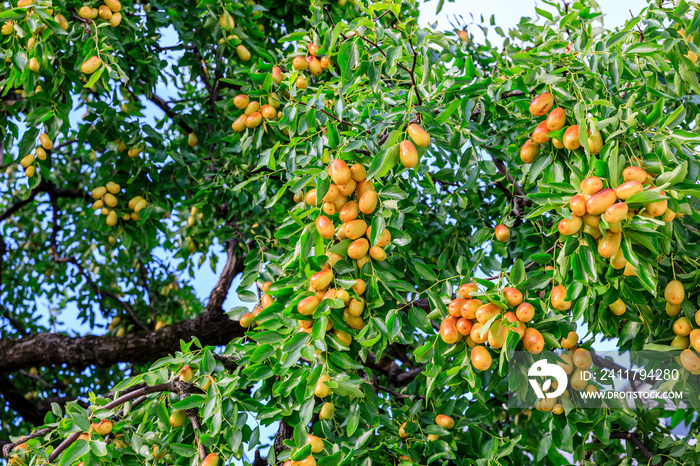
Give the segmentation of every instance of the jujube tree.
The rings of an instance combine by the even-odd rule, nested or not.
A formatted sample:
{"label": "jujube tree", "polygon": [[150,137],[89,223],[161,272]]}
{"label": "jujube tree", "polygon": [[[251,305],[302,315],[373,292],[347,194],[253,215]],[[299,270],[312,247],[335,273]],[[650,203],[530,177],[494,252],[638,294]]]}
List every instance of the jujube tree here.
{"label": "jujube tree", "polygon": [[[592,342],[598,335],[612,339],[620,350],[684,350],[674,362],[682,376],[673,388],[691,393],[700,371],[699,251],[697,58],[700,15],[694,3],[653,2],[619,29],[605,30],[595,1],[547,5],[503,35],[503,49],[475,41],[471,32],[483,24],[462,24],[450,31],[419,28],[415,2],[304,2],[18,1],[1,11],[3,195],[0,216],[0,295],[4,316],[0,360],[4,457],[16,465],[166,462],[210,466],[239,460],[254,449],[252,464],[569,464],[619,464],[624,458],[653,463],[698,463],[698,454],[686,444],[697,428],[697,398],[670,414],[660,407],[579,409],[580,394],[598,391],[598,383],[585,377],[594,362]],[[530,409],[507,409],[508,393],[527,385],[525,373],[508,369],[515,350],[534,354],[562,348],[560,364],[569,378],[569,390]],[[197,296],[192,282],[205,265],[220,273],[206,300]],[[76,337],[54,329],[68,309],[92,332]],[[687,438],[672,437],[661,419],[687,424]],[[235,280],[241,307],[223,308]]]}

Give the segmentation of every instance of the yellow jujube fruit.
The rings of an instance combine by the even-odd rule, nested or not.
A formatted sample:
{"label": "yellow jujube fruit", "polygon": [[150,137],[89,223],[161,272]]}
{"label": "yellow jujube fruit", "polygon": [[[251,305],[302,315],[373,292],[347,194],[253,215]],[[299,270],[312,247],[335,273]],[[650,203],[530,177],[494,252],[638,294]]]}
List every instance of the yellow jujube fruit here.
{"label": "yellow jujube fruit", "polygon": [[230,13],[226,11],[220,16],[219,21],[220,25],[222,29],[233,29],[235,26],[234,20]]}
{"label": "yellow jujube fruit", "polygon": [[24,168],[26,168],[33,164],[35,160],[35,156],[32,154],[28,154],[28,155],[22,158],[20,162],[20,165]]}
{"label": "yellow jujube fruit", "polygon": [[45,150],[51,150],[53,147],[53,143],[48,134],[44,133],[39,136],[39,137],[41,145]]}
{"label": "yellow jujube fruit", "polygon": [[534,116],[544,116],[550,111],[553,106],[554,102],[554,98],[552,94],[548,92],[545,92],[532,100],[529,106],[530,113]]}
{"label": "yellow jujube fruit", "polygon": [[324,373],[319,379],[315,387],[314,394],[320,398],[325,398],[331,394],[331,389],[327,386],[326,386],[325,382],[330,381],[330,377]]}
{"label": "yellow jujube fruit", "polygon": [[405,140],[400,143],[400,160],[403,166],[407,168],[414,168],[418,163],[418,154],[416,149],[414,145],[411,141]]}
{"label": "yellow jujube fruit", "polygon": [[486,347],[479,345],[472,348],[470,356],[470,359],[474,368],[480,371],[484,371],[489,369],[492,364],[492,358],[490,353]]}
{"label": "yellow jujube fruit", "polygon": [[243,61],[249,61],[251,57],[251,55],[248,49],[243,45],[238,45],[236,48],[236,52],[239,58]]}
{"label": "yellow jujube fruit", "polygon": [[103,198],[104,203],[109,207],[114,207],[118,204],[118,200],[117,199],[114,195],[110,193],[106,193]]}
{"label": "yellow jujube fruit", "polygon": [[111,227],[116,225],[118,218],[117,213],[112,210],[110,210],[106,218],[106,224]]}
{"label": "yellow jujube fruit", "polygon": [[91,74],[95,72],[102,64],[102,60],[96,56],[92,56],[81,65],[81,71],[86,74]]}
{"label": "yellow jujube fruit", "polygon": [[361,212],[365,214],[369,214],[373,213],[376,208],[378,201],[378,197],[376,191],[368,191],[363,194],[359,200],[359,208]]}
{"label": "yellow jujube fruit", "polygon": [[667,285],[665,289],[664,295],[665,299],[668,303],[673,304],[680,305],[684,299],[685,293],[683,285],[680,281],[676,280],[671,280]]}
{"label": "yellow jujube fruit", "polygon": [[449,430],[453,428],[455,424],[453,419],[449,416],[440,414],[436,416],[435,420],[435,424],[447,430]]}
{"label": "yellow jujube fruit", "polygon": [[417,146],[422,147],[427,147],[430,143],[431,139],[430,136],[422,127],[415,123],[413,123],[408,126],[407,130],[408,134],[411,139]]}

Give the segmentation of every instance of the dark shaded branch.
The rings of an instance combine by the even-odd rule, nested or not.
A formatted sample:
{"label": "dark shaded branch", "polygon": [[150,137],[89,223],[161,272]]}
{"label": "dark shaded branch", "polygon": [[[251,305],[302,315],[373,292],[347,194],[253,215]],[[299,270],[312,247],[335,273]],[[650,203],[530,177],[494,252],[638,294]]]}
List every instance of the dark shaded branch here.
{"label": "dark shaded branch", "polygon": [[44,423],[44,412],[38,409],[37,405],[24,398],[24,394],[17,389],[10,378],[3,373],[0,377],[0,393],[8,406],[23,418],[27,422],[36,425],[40,425]]}
{"label": "dark shaded branch", "polygon": [[[644,456],[647,460],[651,460],[654,456],[654,455],[648,448],[639,438],[636,433],[630,432],[610,432],[610,439],[619,439],[631,441],[640,451]],[[586,451],[584,455],[584,459],[587,460],[591,458],[593,451]],[[600,439],[595,438],[589,443],[593,444],[597,443],[601,443]]]}
{"label": "dark shaded branch", "polygon": [[[164,100],[153,92],[145,92],[148,99],[158,107],[172,120],[179,125],[182,129],[188,133],[193,132],[193,129],[186,123],[182,119],[181,115],[170,108]],[[136,94],[129,88],[125,87],[135,101],[139,100]],[[139,80],[138,84],[146,89],[147,86],[145,82]]]}
{"label": "dark shaded branch", "polygon": [[0,222],[8,218],[18,211],[32,202],[39,193],[46,192],[57,198],[61,198],[78,199],[82,198],[87,200],[90,199],[89,194],[79,189],[59,189],[52,183],[43,179],[30,193],[26,200],[21,200],[10,206],[0,215]]}
{"label": "dark shaded branch", "polygon": [[275,452],[275,456],[278,456],[283,450],[287,448],[284,444],[284,440],[293,438],[293,428],[283,421],[280,421],[277,432],[274,439],[273,446]]}
{"label": "dark shaded branch", "polygon": [[[500,98],[503,99],[507,99],[513,97],[522,96],[526,93],[518,89],[502,92]],[[482,112],[481,107],[477,106],[472,113],[470,117],[471,121],[476,121]]]}

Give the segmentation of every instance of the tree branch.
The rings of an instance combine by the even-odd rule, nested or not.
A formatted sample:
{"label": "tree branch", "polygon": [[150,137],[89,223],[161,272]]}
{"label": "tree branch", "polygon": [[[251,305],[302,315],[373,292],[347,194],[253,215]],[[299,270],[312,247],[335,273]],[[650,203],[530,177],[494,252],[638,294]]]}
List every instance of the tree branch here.
{"label": "tree branch", "polygon": [[243,271],[245,258],[232,255],[233,247],[228,248],[229,257],[217,284],[210,295],[206,311],[197,317],[164,327],[157,331],[139,332],[120,337],[87,335],[79,337],[74,337],[62,334],[44,333],[18,339],[0,339],[0,372],[13,371],[32,366],[51,366],[64,364],[70,367],[79,368],[90,366],[107,368],[121,362],[129,362],[135,364],[149,362],[168,355],[180,349],[180,340],[189,341],[195,335],[203,345],[226,345],[233,339],[244,335],[244,330],[237,321],[233,321],[223,311],[222,306],[234,277]]}

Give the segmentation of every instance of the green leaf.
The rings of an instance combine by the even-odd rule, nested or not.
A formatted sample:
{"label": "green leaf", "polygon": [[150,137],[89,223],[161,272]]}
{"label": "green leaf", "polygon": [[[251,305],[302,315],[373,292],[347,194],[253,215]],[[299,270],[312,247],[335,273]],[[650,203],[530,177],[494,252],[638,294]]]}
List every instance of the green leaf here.
{"label": "green leaf", "polygon": [[433,331],[432,326],[429,321],[425,312],[421,309],[417,307],[413,306],[409,310],[409,321],[415,326],[424,332],[429,333]]}
{"label": "green leaf", "polygon": [[177,402],[171,405],[171,409],[187,409],[201,407],[205,402],[207,398],[205,395],[199,394],[193,394],[184,399]]}
{"label": "green leaf", "polygon": [[354,65],[355,66],[359,59],[359,55],[356,43],[353,39],[344,43],[340,48],[338,58],[339,67],[344,81],[348,81],[352,78]]}
{"label": "green leaf", "polygon": [[387,149],[384,149],[377,154],[374,158],[367,173],[367,180],[384,177],[399,161],[399,147],[395,145]]}
{"label": "green leaf", "polygon": [[552,434],[548,432],[542,436],[539,440],[538,444],[537,449],[536,461],[541,461],[548,453],[552,443]]}
{"label": "green leaf", "polygon": [[645,54],[651,54],[660,51],[663,45],[655,43],[646,42],[642,43],[634,44],[626,49],[624,53],[631,56]]}
{"label": "green leaf", "polygon": [[527,274],[522,259],[517,259],[514,263],[511,269],[509,277],[512,284],[516,286],[523,282],[527,278]]}
{"label": "green leaf", "polygon": [[60,459],[59,464],[60,465],[68,464],[71,465],[78,462],[78,460],[90,451],[90,447],[88,442],[84,440],[79,439],[65,450]]}

